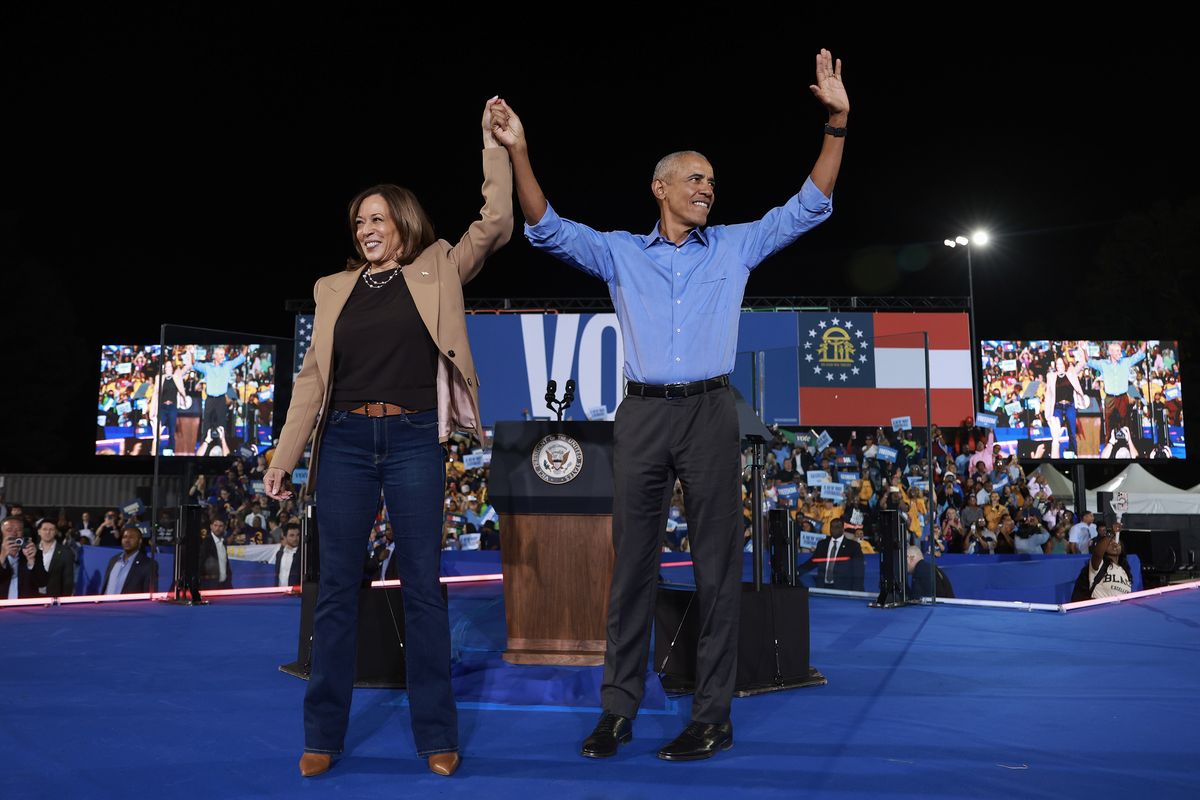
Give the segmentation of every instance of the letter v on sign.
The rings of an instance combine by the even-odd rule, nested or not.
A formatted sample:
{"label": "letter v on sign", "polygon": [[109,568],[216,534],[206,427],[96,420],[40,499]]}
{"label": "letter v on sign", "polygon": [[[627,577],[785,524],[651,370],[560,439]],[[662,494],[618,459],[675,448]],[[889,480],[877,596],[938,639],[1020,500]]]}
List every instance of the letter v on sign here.
{"label": "letter v on sign", "polygon": [[[520,314],[526,369],[529,386],[529,407],[534,416],[546,416],[550,413],[545,406],[546,383],[552,378],[559,384],[558,396],[561,396],[565,382],[572,376],[580,315],[573,314],[553,315]],[[553,339],[553,353],[549,371],[547,367],[547,357],[543,321],[552,321],[555,327]]]}

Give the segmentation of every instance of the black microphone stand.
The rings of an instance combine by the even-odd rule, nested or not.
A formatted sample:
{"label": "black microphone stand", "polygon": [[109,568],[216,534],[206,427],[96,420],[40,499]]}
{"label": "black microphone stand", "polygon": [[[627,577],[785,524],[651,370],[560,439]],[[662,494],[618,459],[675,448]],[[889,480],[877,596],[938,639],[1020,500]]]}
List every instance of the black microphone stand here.
{"label": "black microphone stand", "polygon": [[556,399],[557,385],[554,380],[548,380],[546,396],[545,396],[547,408],[556,413],[558,422],[561,422],[563,418],[563,412],[573,404],[575,397],[575,391],[576,385],[574,379],[569,379],[565,385],[564,394],[561,400]]}

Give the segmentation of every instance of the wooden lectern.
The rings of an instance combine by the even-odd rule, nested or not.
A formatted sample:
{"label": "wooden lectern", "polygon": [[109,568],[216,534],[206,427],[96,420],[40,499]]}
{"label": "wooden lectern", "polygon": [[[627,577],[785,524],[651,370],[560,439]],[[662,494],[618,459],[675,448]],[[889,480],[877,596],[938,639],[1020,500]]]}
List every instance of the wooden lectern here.
{"label": "wooden lectern", "polygon": [[506,661],[516,664],[597,665],[603,663],[609,593],[613,565],[612,528],[612,422],[533,422],[500,422],[496,423],[489,482],[489,499],[501,516],[501,549],[507,631]]}

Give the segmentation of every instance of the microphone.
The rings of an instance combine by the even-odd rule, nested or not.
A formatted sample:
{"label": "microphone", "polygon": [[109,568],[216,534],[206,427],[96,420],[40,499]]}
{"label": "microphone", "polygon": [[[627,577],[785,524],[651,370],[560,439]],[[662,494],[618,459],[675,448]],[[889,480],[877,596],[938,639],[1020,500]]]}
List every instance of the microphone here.
{"label": "microphone", "polygon": [[563,404],[564,409],[572,405],[574,398],[576,385],[574,379],[569,379],[566,383]]}
{"label": "microphone", "polygon": [[557,385],[555,380],[551,379],[547,384],[545,399],[548,404],[556,400]]}

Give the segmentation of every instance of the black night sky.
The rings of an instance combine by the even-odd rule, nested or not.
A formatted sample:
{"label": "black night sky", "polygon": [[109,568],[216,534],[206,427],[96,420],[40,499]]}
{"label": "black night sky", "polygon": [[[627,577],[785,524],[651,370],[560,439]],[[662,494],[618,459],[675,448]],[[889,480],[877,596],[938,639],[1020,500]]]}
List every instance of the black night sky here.
{"label": "black night sky", "polygon": [[[832,220],[755,271],[747,295],[967,295],[964,253],[944,248],[942,240],[984,225],[995,242],[973,258],[979,335],[983,338],[1180,338],[1185,372],[1195,374],[1200,215],[1192,108],[1196,70],[1183,44],[1131,41],[1116,31],[1085,37],[1067,27],[978,39],[968,30],[919,26],[919,35],[864,36],[848,27],[732,22],[702,3],[681,21],[605,15],[583,30],[561,10],[528,23],[513,19],[518,9],[496,7],[494,21],[461,9],[440,19],[405,19],[398,8],[355,5],[326,18],[198,9],[116,19],[109,8],[74,14],[57,9],[11,12],[1,34],[5,116],[2,236],[5,377],[0,402],[0,472],[87,472],[120,467],[93,457],[95,374],[100,343],[156,341],[160,323],[171,322],[289,337],[293,319],[284,302],[309,296],[315,278],[339,270],[350,252],[344,204],[365,185],[386,181],[408,185],[423,200],[442,237],[456,240],[480,208],[479,119],[485,99],[500,92],[522,116],[541,183],[558,211],[597,227],[648,231],[656,220],[648,180],[657,157],[680,148],[700,149],[714,164],[719,186],[712,222],[743,222],[784,201],[803,181],[820,147],[823,110],[807,89],[820,46],[841,58],[853,111]],[[604,296],[603,285],[531,250],[518,233],[465,291],[471,297]],[[1177,485],[1196,483],[1195,456],[1156,472]]]}

